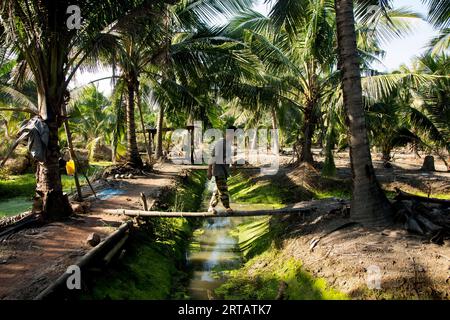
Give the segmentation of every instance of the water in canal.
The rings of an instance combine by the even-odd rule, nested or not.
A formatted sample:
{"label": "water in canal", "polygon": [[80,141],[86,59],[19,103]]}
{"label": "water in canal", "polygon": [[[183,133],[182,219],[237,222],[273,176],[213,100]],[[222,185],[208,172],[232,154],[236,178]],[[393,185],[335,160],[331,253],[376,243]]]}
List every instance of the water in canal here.
{"label": "water in canal", "polygon": [[[214,290],[220,286],[225,280],[221,272],[224,270],[231,270],[237,268],[242,264],[241,255],[238,249],[237,243],[237,239],[230,235],[230,231],[240,224],[256,218],[248,217],[221,217],[215,218],[205,219],[202,227],[198,231],[194,233],[194,238],[187,256],[187,261],[193,271],[188,290],[191,299],[215,299]],[[232,202],[231,207],[235,210],[249,210],[272,209],[272,205],[250,204],[236,204]],[[202,209],[207,209],[214,183],[208,182],[204,201]],[[223,210],[223,207],[219,204],[218,211]]]}

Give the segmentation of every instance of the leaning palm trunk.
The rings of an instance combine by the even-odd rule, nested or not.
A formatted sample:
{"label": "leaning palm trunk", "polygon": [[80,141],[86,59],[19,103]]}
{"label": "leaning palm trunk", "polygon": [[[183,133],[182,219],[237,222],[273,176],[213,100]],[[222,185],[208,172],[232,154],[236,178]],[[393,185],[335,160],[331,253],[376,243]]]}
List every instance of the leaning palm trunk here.
{"label": "leaning palm trunk", "polygon": [[365,115],[363,107],[360,68],[356,42],[355,24],[352,0],[335,0],[338,41],[339,61],[339,68],[341,72],[344,101],[349,128],[350,140],[350,155],[353,179],[353,191],[351,207],[351,214],[354,219],[370,225],[385,223],[389,221],[391,216],[391,207],[376,178],[371,157],[367,133]]}
{"label": "leaning palm trunk", "polygon": [[127,107],[126,113],[127,125],[127,162],[134,167],[139,168],[143,166],[142,160],[140,157],[137,145],[136,135],[135,114],[135,102],[134,98],[135,94],[135,87],[136,81],[128,81],[128,99],[126,107]]}
{"label": "leaning palm trunk", "polygon": [[144,121],[142,109],[142,100],[139,85],[138,83],[136,92],[137,98],[137,102],[139,113],[142,131],[143,134],[146,151],[147,152],[148,164],[150,165],[152,161],[151,151],[151,147],[149,142],[147,139],[147,132]]}
{"label": "leaning palm trunk", "polygon": [[273,107],[271,108],[272,124],[272,128],[273,130],[277,130],[278,127],[277,122],[277,116],[275,107]]}

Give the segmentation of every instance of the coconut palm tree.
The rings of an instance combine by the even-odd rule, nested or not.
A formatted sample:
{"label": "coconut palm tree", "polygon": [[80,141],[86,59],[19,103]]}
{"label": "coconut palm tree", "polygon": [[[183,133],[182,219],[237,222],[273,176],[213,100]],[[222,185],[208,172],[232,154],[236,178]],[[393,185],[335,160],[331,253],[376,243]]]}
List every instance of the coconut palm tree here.
{"label": "coconut palm tree", "polygon": [[[193,75],[198,75],[206,60],[213,54],[210,42],[215,35],[210,24],[221,16],[227,17],[252,4],[252,0],[208,0],[196,1],[190,0],[181,2],[170,8],[166,7],[163,13],[157,21],[153,18],[141,17],[140,28],[133,24],[130,29],[126,24],[123,29],[116,33],[116,41],[106,48],[105,57],[107,62],[113,61],[115,66],[120,69],[121,75],[117,84],[126,83],[122,88],[126,91],[127,99],[127,159],[130,164],[138,167],[142,165],[137,148],[134,118],[134,108],[136,100],[141,113],[141,127],[145,132],[141,107],[143,99],[139,85],[142,77],[145,76],[147,83],[153,83],[154,91],[160,102],[165,98],[157,93],[171,85],[179,86],[185,94],[190,94],[192,98],[197,93],[189,92],[186,81],[192,81]],[[156,157],[160,158],[162,154],[162,129],[165,111],[168,106],[163,103],[159,103]],[[208,72],[203,72],[201,77],[196,77],[197,83],[201,83]],[[177,105],[173,104],[174,108],[186,106],[185,102]],[[181,78],[185,79],[185,83],[179,83]],[[203,87],[205,93],[211,89]],[[149,152],[148,144],[145,140],[148,154]],[[172,94],[178,90],[172,90]],[[177,73],[181,76],[177,78]]]}
{"label": "coconut palm tree", "polygon": [[[242,40],[262,62],[266,76],[262,84],[254,81],[255,86],[259,86],[251,94],[249,98],[255,101],[249,105],[257,112],[261,113],[255,106],[262,105],[266,107],[272,115],[278,111],[276,106],[280,105],[280,96],[296,101],[303,114],[303,127],[300,142],[301,146],[299,160],[312,163],[313,159],[311,149],[313,137],[320,122],[322,110],[333,104],[335,92],[339,94],[338,85],[337,55],[335,49],[336,44],[335,29],[335,15],[333,1],[310,1],[303,2],[301,16],[297,17],[298,21],[293,34],[288,33],[293,27],[286,24],[277,27],[280,8],[275,5],[272,19],[251,10],[244,12],[229,22],[228,29],[229,35]],[[358,40],[358,52],[363,57],[362,61],[364,70],[370,70],[370,63],[383,53],[379,47],[380,39],[389,39],[396,35],[400,35],[411,30],[411,26],[407,20],[417,19],[417,15],[406,10],[388,10],[387,17],[380,16],[366,23],[362,18],[357,30]],[[239,96],[245,94],[239,84],[239,90],[231,93]],[[262,93],[262,87],[267,94],[253,94],[257,92]],[[260,98],[259,105],[255,98]],[[278,84],[273,80],[278,79]],[[266,97],[264,101],[260,100]]]}
{"label": "coconut palm tree", "polygon": [[37,179],[35,212],[41,212],[44,217],[48,219],[56,218],[72,213],[67,197],[63,195],[58,160],[60,154],[58,143],[58,129],[63,122],[62,112],[65,101],[65,96],[68,85],[75,73],[88,55],[97,49],[100,43],[106,39],[112,32],[135,16],[143,14],[156,15],[166,3],[172,3],[172,0],[150,1],[112,1],[97,3],[90,1],[77,1],[82,14],[83,20],[79,26],[73,27],[68,24],[68,19],[74,18],[66,13],[72,2],[64,0],[60,1],[33,1],[14,0],[0,3],[0,22],[2,27],[0,41],[3,46],[13,46],[23,57],[34,76],[37,90],[39,114],[40,120],[49,128],[49,136],[46,152],[46,158],[44,162],[39,163],[36,175]]}
{"label": "coconut palm tree", "polygon": [[[126,123],[127,151],[126,160],[129,165],[138,168],[142,167],[143,163],[138,150],[136,135],[136,130],[135,111],[137,102],[142,118],[140,87],[140,77],[147,67],[152,61],[154,53],[160,46],[161,40],[164,36],[164,31],[160,26],[163,20],[146,17],[142,17],[133,22],[132,27],[126,26],[123,30],[119,30],[115,34],[115,39],[105,48],[103,53],[104,59],[107,63],[114,61],[114,68],[120,69],[120,74],[116,83],[116,87],[119,91],[117,97],[126,97]],[[145,143],[148,153],[148,143],[145,133],[144,136]],[[144,126],[141,130],[145,131]]]}
{"label": "coconut palm tree", "polygon": [[[111,106],[109,100],[100,92],[94,84],[89,85],[84,87],[74,94],[73,93],[68,107],[69,123],[72,129],[72,131],[85,146],[90,146],[93,142],[99,138],[106,139],[110,134],[112,127],[110,121]],[[108,141],[103,141],[104,143]]]}
{"label": "coconut palm tree", "polygon": [[[162,142],[163,126],[166,115],[170,115],[174,118],[183,118],[183,124],[193,119],[203,119],[206,125],[209,119],[208,113],[215,108],[214,100],[217,95],[217,87],[223,87],[224,83],[230,84],[235,79],[247,68],[247,74],[253,68],[242,50],[234,39],[228,39],[221,34],[221,28],[214,25],[221,17],[226,20],[252,5],[253,0],[205,0],[201,1],[189,0],[172,7],[165,15],[163,24],[167,35],[160,44],[160,48],[154,52],[151,65],[147,67],[146,78],[151,84],[154,102],[158,105],[157,136],[157,143],[156,156],[161,159],[162,154]],[[247,65],[244,69],[241,64]]]}
{"label": "coconut palm tree", "polygon": [[[344,104],[347,116],[347,122],[349,130],[350,155],[353,177],[353,189],[351,211],[353,218],[368,224],[384,223],[390,220],[391,212],[390,205],[376,178],[370,152],[363,101],[363,94],[361,82],[361,68],[360,55],[358,54],[354,4],[352,0],[335,0],[334,5],[336,20],[338,55],[338,70],[340,71]],[[310,1],[299,1],[277,0],[270,14],[276,24],[285,28],[288,33],[295,35],[302,20],[303,13],[306,12]],[[387,7],[387,1],[362,1],[366,7],[371,4],[382,5],[382,9]]]}
{"label": "coconut palm tree", "polygon": [[353,187],[351,207],[351,214],[353,218],[362,221],[367,224],[380,224],[390,221],[392,211],[388,200],[377,180],[373,166],[369,145],[365,115],[363,105],[360,64],[357,50],[353,0],[335,0],[339,63],[339,69],[341,73],[343,96],[349,130],[350,156],[353,178]]}
{"label": "coconut palm tree", "polygon": [[430,149],[441,155],[442,160],[446,163],[448,168],[450,168],[450,161],[441,154],[440,149],[445,149],[450,153],[450,131],[449,127],[450,117],[450,79],[449,75],[450,65],[450,60],[446,54],[438,56],[428,53],[418,58],[413,68],[417,72],[437,77],[437,80],[431,85],[420,85],[412,87],[415,102],[411,104],[411,112],[410,121],[424,141],[430,141],[432,145]]}

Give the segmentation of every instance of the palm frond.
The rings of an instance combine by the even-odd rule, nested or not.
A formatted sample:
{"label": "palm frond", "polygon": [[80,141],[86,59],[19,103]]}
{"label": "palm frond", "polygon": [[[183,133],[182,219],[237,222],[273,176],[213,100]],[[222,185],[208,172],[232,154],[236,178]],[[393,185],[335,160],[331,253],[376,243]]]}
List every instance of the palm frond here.
{"label": "palm frond", "polygon": [[446,0],[422,0],[423,3],[427,5],[429,9],[428,16],[428,20],[436,27],[442,28],[446,28],[450,27],[450,1]]}

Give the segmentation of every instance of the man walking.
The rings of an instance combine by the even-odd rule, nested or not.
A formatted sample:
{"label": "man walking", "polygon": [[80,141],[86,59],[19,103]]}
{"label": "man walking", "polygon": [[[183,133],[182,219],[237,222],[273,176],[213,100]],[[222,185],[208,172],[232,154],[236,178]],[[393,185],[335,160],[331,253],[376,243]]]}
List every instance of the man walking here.
{"label": "man walking", "polygon": [[230,200],[227,183],[227,180],[230,174],[231,150],[227,150],[227,141],[232,144],[234,137],[234,131],[236,127],[232,126],[227,128],[225,138],[219,140],[214,147],[212,151],[211,159],[208,166],[208,178],[210,181],[214,175],[215,178],[216,186],[213,193],[208,211],[215,214],[217,212],[215,208],[219,202],[219,198],[227,213],[233,213],[233,211],[230,207]]}

